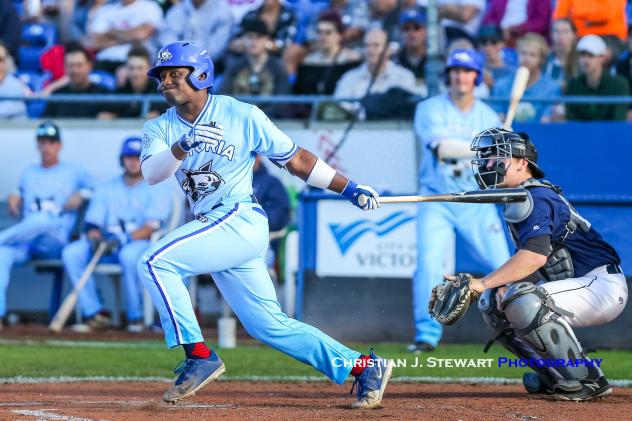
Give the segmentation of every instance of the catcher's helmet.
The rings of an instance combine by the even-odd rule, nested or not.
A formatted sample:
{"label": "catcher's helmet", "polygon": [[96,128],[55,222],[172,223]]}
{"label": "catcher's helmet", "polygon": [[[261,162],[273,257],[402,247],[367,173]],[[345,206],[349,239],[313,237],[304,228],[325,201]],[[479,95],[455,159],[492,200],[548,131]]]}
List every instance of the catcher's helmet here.
{"label": "catcher's helmet", "polygon": [[526,133],[522,132],[514,132],[500,128],[493,128],[482,131],[475,136],[471,145],[471,150],[476,152],[476,159],[472,161],[472,169],[475,177],[481,189],[488,189],[495,188],[504,181],[507,168],[504,162],[508,157],[527,158],[532,173],[535,178],[543,178],[545,174],[537,164],[538,154],[535,146]]}
{"label": "catcher's helmet", "polygon": [[[158,79],[161,69],[167,67],[190,67],[192,71],[188,78],[190,84],[197,90],[205,89],[213,87],[214,81],[214,65],[207,51],[197,43],[189,41],[177,41],[164,46],[158,53],[156,63],[147,73],[148,76]],[[202,80],[198,79],[201,74],[206,74],[206,78]]]}
{"label": "catcher's helmet", "polygon": [[448,56],[445,67],[446,71],[446,77],[450,70],[450,69],[459,67],[477,71],[477,77],[475,81],[475,85],[479,85],[483,79],[483,66],[482,61],[478,53],[473,49],[455,49]]}
{"label": "catcher's helmet", "polygon": [[137,137],[127,137],[123,142],[121,148],[119,157],[121,165],[123,165],[123,157],[128,156],[140,157],[141,153],[142,146],[142,142],[141,138]]}

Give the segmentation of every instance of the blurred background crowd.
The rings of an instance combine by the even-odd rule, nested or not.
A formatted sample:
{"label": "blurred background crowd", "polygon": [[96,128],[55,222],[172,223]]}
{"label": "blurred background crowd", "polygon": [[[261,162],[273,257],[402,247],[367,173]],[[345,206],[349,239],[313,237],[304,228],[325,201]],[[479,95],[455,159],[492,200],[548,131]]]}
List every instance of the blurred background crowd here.
{"label": "blurred background crowd", "polygon": [[[207,48],[216,66],[215,93],[239,96],[300,95],[332,95],[338,98],[364,98],[361,119],[412,118],[415,98],[424,98],[430,94],[426,78],[429,44],[427,0],[0,0],[0,97],[67,94],[157,94],[156,82],[145,77],[160,45],[183,39],[197,41]],[[438,42],[440,57],[459,47],[476,49],[485,80],[475,91],[479,98],[508,97],[516,66],[525,65],[531,73],[525,97],[515,121],[606,120],[632,119],[628,104],[572,104],[567,106],[536,101],[562,95],[628,96],[631,77],[631,41],[627,24],[632,7],[626,0],[436,0],[440,30]],[[0,100],[0,118],[95,117],[101,119],[146,117],[139,102],[104,103],[87,100],[83,103]],[[310,107],[272,104],[261,107],[274,118],[301,118],[310,114]],[[327,119],[344,119],[358,111],[358,103],[344,103],[320,107],[317,116]],[[156,115],[166,109],[161,100],[151,104],[148,116]]]}

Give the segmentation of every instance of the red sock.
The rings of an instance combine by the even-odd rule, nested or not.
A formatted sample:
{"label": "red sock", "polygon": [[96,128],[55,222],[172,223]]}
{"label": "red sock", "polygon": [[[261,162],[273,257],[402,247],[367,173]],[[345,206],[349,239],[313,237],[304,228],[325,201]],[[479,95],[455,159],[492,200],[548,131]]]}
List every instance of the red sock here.
{"label": "red sock", "polygon": [[206,346],[204,342],[200,342],[192,344],[183,344],[183,346],[187,359],[205,359],[211,356],[211,350]]}
{"label": "red sock", "polygon": [[356,360],[355,361],[354,366],[351,371],[351,375],[355,376],[359,376],[362,372],[368,365],[368,360],[369,362],[371,360],[370,356],[366,355],[362,355]]}

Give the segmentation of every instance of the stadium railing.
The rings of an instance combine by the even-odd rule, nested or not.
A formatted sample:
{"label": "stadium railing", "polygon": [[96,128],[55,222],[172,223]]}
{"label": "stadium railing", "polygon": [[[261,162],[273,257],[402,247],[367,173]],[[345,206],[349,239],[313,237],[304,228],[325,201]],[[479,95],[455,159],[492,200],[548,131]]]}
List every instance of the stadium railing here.
{"label": "stadium railing", "polygon": [[[164,101],[163,97],[159,95],[111,94],[77,95],[73,94],[23,96],[0,96],[0,101],[7,100],[19,100],[28,102],[43,101],[54,103],[83,103],[87,101],[106,104],[112,103],[141,102],[141,115],[146,116],[152,103]],[[328,103],[359,102],[362,98],[339,98],[323,95],[274,95],[272,96],[234,96],[239,100],[257,105],[265,104],[292,105],[311,105],[311,111],[308,121],[316,121],[319,107],[323,104]],[[522,102],[558,104],[632,104],[632,96],[560,96],[545,98],[523,98]],[[509,97],[490,97],[482,100],[486,102],[492,104],[509,102]],[[427,98],[417,96],[411,98],[411,102],[418,102]]]}

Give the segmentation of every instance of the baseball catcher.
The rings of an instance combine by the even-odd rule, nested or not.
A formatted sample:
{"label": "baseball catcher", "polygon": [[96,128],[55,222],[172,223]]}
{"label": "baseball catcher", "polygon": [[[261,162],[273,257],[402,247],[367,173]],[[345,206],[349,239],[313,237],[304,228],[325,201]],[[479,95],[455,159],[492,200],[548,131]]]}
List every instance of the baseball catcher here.
{"label": "baseball catcher", "polygon": [[516,253],[498,269],[480,279],[461,274],[457,277],[446,275],[446,281],[434,290],[430,306],[439,323],[450,324],[458,320],[476,295],[480,294],[478,306],[487,325],[494,330],[493,337],[486,349],[496,340],[519,358],[529,360],[564,361],[569,363],[537,368],[522,377],[527,392],[551,395],[560,400],[583,401],[610,394],[612,389],[600,368],[590,364],[573,364],[587,357],[573,331],[574,327],[596,326],[612,321],[622,312],[627,301],[627,287],[617,252],[566,199],[559,187],[543,179],[544,173],[537,164],[538,155],[535,146],[526,134],[494,128],[481,132],[474,137],[471,148],[478,155],[472,163],[474,175],[482,190],[500,187],[522,187],[528,190],[528,201],[506,204],[504,215],[516,246]]}

